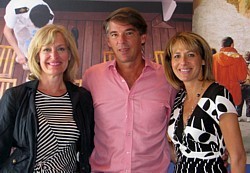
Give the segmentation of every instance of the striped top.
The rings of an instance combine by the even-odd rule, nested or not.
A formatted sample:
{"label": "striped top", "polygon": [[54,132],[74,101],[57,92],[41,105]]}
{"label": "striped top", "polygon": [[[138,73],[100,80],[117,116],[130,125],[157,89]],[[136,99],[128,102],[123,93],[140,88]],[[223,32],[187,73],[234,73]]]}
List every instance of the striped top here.
{"label": "striped top", "polygon": [[38,119],[39,129],[37,136],[37,151],[36,164],[34,168],[34,173],[71,173],[77,171],[77,154],[76,143],[79,138],[80,134],[79,130],[77,128],[76,123],[73,119],[73,115],[72,104],[68,93],[61,96],[56,97],[47,95],[37,90],[35,101]]}

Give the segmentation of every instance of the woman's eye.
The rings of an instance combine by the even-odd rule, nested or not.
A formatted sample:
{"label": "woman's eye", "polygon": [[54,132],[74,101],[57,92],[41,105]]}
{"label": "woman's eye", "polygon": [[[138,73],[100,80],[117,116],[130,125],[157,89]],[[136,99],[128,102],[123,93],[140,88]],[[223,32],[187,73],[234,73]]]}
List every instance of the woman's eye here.
{"label": "woman's eye", "polygon": [[66,49],[67,48],[61,47],[56,50],[59,52],[64,52]]}
{"label": "woman's eye", "polygon": [[43,52],[51,52],[51,49],[47,48],[42,49]]}
{"label": "woman's eye", "polygon": [[195,54],[194,53],[190,53],[189,55],[188,53],[188,57],[195,57]]}
{"label": "woman's eye", "polygon": [[181,56],[179,55],[173,55],[173,58],[179,58]]}

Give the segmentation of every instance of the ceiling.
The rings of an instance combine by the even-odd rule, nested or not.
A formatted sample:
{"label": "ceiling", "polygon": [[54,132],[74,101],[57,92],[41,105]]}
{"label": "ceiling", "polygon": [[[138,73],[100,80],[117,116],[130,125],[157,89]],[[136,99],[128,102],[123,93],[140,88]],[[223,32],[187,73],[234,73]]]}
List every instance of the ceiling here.
{"label": "ceiling", "polygon": [[[168,1],[166,0],[86,0],[89,1],[106,1],[121,2],[126,2],[124,1],[129,2],[159,2]],[[177,2],[193,2],[193,0],[174,0]],[[167,0],[169,1],[171,0]]]}

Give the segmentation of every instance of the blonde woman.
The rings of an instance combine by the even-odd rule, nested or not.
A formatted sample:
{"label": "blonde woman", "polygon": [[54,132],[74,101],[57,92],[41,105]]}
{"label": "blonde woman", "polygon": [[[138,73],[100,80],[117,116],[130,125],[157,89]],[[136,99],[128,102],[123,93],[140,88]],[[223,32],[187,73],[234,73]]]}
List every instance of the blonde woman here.
{"label": "blonde woman", "polygon": [[[28,53],[30,71],[34,80],[25,83],[6,91],[0,102],[0,173],[9,173],[58,172],[62,172],[66,173],[77,172],[90,172],[90,166],[88,160],[93,148],[93,106],[91,94],[86,90],[77,86],[72,83],[75,77],[79,63],[79,58],[75,42],[69,31],[61,26],[51,24],[40,29],[35,35],[31,42]],[[12,153],[10,152],[12,147],[16,148]]]}

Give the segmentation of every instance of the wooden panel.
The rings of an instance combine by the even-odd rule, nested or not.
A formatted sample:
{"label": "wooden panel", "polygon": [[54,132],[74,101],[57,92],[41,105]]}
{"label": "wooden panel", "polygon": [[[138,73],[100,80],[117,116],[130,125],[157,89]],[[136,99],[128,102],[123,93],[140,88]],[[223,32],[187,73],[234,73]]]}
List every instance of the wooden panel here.
{"label": "wooden panel", "polygon": [[102,22],[98,21],[95,21],[94,24],[94,29],[93,40],[92,57],[92,61],[91,65],[97,64],[101,62],[102,62],[102,44],[101,46],[102,42]]}
{"label": "wooden panel", "polygon": [[[109,13],[105,12],[76,12],[58,11],[54,11],[55,17],[54,23],[63,25],[71,31],[73,27],[77,28],[79,32],[78,43],[78,47],[80,58],[80,64],[79,73],[77,77],[80,78],[87,68],[95,64],[102,62],[103,52],[104,51],[110,50],[106,41],[105,32],[102,27],[103,21]],[[165,48],[167,42],[176,32],[181,31],[191,31],[192,26],[192,22],[184,21],[168,21],[167,23],[160,21],[162,18],[160,13],[141,13],[147,22],[148,26],[148,31],[147,38],[145,46],[145,58],[154,58],[153,52],[156,50],[161,50]],[[15,62],[15,66],[13,76],[17,78],[17,85],[27,80],[27,71],[23,70],[20,64],[16,63]],[[0,9],[0,29],[4,27],[3,10],[4,9]],[[2,33],[0,35],[0,44],[7,43],[7,42]],[[155,22],[157,22],[157,27]]]}
{"label": "wooden panel", "polygon": [[153,44],[153,50],[161,50],[162,49],[161,46],[161,30],[160,32],[161,28],[157,27],[153,27],[152,30]]}
{"label": "wooden panel", "polygon": [[153,38],[154,40],[152,33],[152,29],[151,22],[147,22],[148,27],[147,30],[147,34],[148,32],[145,46],[145,58],[153,59]]}
{"label": "wooden panel", "polygon": [[83,54],[84,48],[85,32],[85,28],[86,22],[84,21],[77,21],[77,28],[79,31],[78,45],[78,49],[80,58],[80,64],[78,78],[81,78],[82,77],[83,67],[83,65],[82,67],[84,57]]}
{"label": "wooden panel", "polygon": [[84,47],[83,45],[84,49],[83,54],[82,73],[83,74],[87,68],[91,66],[92,52],[93,44],[92,46],[93,40],[94,22],[92,21],[87,21],[86,24],[85,28],[85,32]]}
{"label": "wooden panel", "polygon": [[160,50],[165,50],[166,49],[166,45],[169,39],[170,39],[169,34],[169,29],[162,29],[161,32],[161,49],[157,49]]}
{"label": "wooden panel", "polygon": [[192,23],[190,22],[183,22],[184,26],[184,31],[188,31],[191,32],[192,30]]}
{"label": "wooden panel", "polygon": [[183,22],[176,22],[176,32],[180,32],[184,31],[184,29]]}

